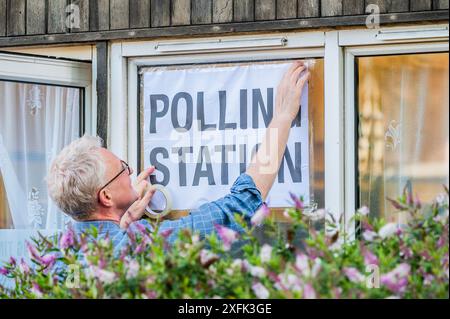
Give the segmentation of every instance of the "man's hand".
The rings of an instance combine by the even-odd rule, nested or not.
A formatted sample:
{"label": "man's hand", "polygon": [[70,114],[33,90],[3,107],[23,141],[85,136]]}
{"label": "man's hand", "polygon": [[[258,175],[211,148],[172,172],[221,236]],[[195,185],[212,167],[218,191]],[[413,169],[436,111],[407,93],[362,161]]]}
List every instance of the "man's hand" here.
{"label": "man's hand", "polygon": [[300,78],[301,73],[306,70],[306,67],[302,61],[295,61],[285,74],[279,84],[277,90],[276,104],[275,117],[280,116],[286,116],[293,121],[299,112],[300,98],[304,86],[310,78],[310,71],[305,72]]}
{"label": "man's hand", "polygon": [[133,185],[138,195],[138,199],[130,206],[126,212],[122,217],[120,223],[120,227],[123,229],[127,229],[130,224],[142,218],[145,212],[145,209],[151,200],[153,195],[155,192],[155,188],[151,186],[147,180],[150,175],[156,170],[153,166],[140,173]]}

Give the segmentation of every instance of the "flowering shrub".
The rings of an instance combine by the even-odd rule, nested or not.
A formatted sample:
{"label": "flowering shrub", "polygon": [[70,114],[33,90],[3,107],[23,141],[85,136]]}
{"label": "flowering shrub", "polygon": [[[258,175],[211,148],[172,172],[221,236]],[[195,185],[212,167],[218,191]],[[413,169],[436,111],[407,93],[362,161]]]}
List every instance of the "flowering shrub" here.
{"label": "flowering shrub", "polygon": [[[131,245],[122,251],[119,257],[113,255],[113,248],[109,239],[99,239],[97,229],[78,237],[69,229],[66,233],[53,238],[40,237],[28,246],[33,265],[12,258],[0,269],[0,273],[15,282],[13,289],[0,286],[0,298],[370,298],[449,298],[449,245],[448,190],[445,195],[441,195],[430,205],[423,205],[406,191],[400,199],[391,201],[397,209],[409,215],[408,222],[402,225],[371,219],[367,208],[358,209],[354,222],[358,226],[356,234],[346,234],[338,222],[323,210],[307,214],[300,199],[293,197],[296,206],[285,211],[285,215],[291,222],[286,234],[281,234],[267,207],[263,206],[252,219],[250,227],[237,214],[235,218],[244,228],[243,234],[216,224],[217,233],[203,240],[188,231],[180,232],[179,239],[171,248],[167,243],[168,232],[159,235],[142,230],[138,233],[129,233]],[[254,236],[262,223],[270,241],[263,244]],[[315,227],[325,219],[325,227]]]}

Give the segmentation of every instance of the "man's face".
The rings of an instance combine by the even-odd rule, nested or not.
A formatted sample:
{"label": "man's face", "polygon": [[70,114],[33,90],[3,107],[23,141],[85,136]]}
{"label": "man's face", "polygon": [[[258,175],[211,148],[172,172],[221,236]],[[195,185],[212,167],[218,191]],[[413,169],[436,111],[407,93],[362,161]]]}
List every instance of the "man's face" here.
{"label": "man's face", "polygon": [[[116,208],[126,211],[138,198],[138,195],[135,190],[132,184],[131,179],[129,175],[128,170],[124,170],[121,174],[110,183],[105,189],[111,197],[111,200]],[[123,170],[123,165],[120,159],[111,152],[103,148],[99,151],[105,160],[106,172],[106,181],[109,181],[114,178],[117,174]]]}

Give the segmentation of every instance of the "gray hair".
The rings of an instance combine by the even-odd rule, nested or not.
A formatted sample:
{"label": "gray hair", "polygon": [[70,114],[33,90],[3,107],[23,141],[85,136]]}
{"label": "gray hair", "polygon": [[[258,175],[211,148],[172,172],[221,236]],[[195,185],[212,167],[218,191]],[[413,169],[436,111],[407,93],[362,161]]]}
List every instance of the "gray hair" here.
{"label": "gray hair", "polygon": [[83,137],[76,140],[63,149],[52,162],[47,178],[48,191],[51,198],[62,211],[74,219],[79,221],[87,219],[97,206],[97,192],[102,186],[105,180],[105,174],[106,168],[104,164],[102,156],[99,151],[103,143],[101,138],[85,135]]}

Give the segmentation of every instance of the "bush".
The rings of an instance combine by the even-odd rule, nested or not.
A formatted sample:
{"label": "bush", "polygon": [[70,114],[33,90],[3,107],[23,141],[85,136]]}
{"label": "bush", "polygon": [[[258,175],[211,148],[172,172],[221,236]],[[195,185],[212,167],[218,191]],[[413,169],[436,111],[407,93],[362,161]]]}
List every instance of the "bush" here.
{"label": "bush", "polygon": [[[240,234],[216,224],[217,232],[202,241],[198,235],[183,230],[173,247],[168,246],[166,239],[170,234],[149,233],[142,228],[137,234],[129,233],[131,244],[118,257],[113,255],[113,248],[110,240],[99,238],[96,228],[78,237],[70,230],[54,238],[40,237],[28,246],[33,265],[11,258],[0,273],[16,282],[13,290],[0,286],[0,298],[449,298],[449,245],[448,190],[431,204],[424,206],[406,190],[400,199],[391,201],[397,209],[409,215],[407,224],[399,225],[369,218],[368,208],[359,209],[355,217],[357,234],[346,234],[332,216],[319,209],[312,214],[304,211],[301,200],[295,198],[295,207],[286,210],[284,215],[292,221],[285,237],[280,233],[266,206],[262,207],[252,219],[252,225],[248,226],[239,215],[234,216],[245,230]],[[261,222],[272,241],[262,244],[254,236]],[[325,228],[312,227],[322,220],[326,221]],[[308,234],[298,243],[298,233]]]}

